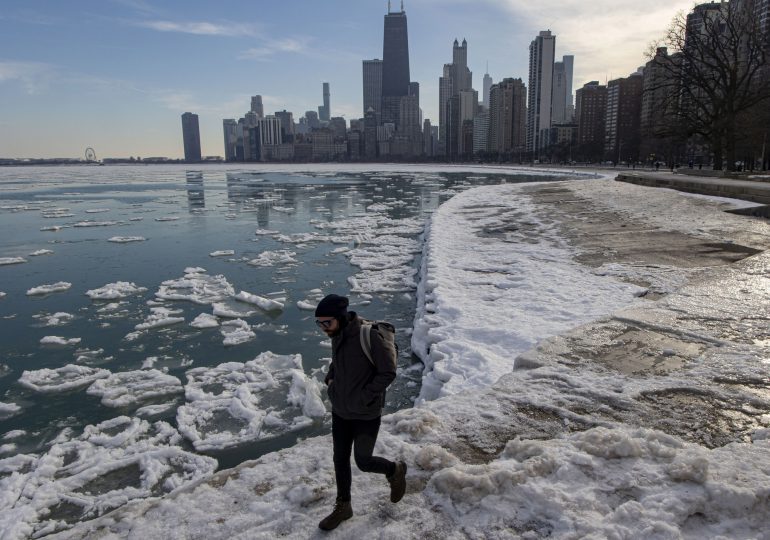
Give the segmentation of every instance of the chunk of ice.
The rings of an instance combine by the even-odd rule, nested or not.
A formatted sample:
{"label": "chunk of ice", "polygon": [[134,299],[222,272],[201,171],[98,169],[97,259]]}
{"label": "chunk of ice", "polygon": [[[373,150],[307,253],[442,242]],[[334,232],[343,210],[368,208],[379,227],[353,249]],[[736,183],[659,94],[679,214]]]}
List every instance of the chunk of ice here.
{"label": "chunk of ice", "polygon": [[26,259],[19,257],[4,257],[0,258],[0,266],[7,265],[26,263],[27,261]]}
{"label": "chunk of ice", "polygon": [[43,345],[64,346],[75,345],[81,342],[81,338],[66,338],[58,336],[46,336],[40,339],[40,344]]}
{"label": "chunk of ice", "polygon": [[147,238],[140,236],[114,236],[108,239],[109,242],[118,243],[128,243],[145,241]]}
{"label": "chunk of ice", "polygon": [[224,336],[223,345],[228,346],[238,345],[250,341],[256,337],[249,324],[241,319],[236,319],[223,322],[221,326],[220,333]]}
{"label": "chunk of ice", "polygon": [[41,249],[33,252],[28,255],[31,256],[36,256],[49,255],[55,253],[51,250],[45,249]]}
{"label": "chunk of ice", "polygon": [[88,388],[87,394],[101,396],[103,405],[113,407],[125,407],[150,399],[172,395],[182,391],[181,382],[175,377],[155,369],[113,373],[106,378],[97,380]]}
{"label": "chunk of ice", "polygon": [[111,374],[109,370],[69,364],[55,369],[43,369],[23,372],[18,382],[22,385],[38,392],[51,393],[68,391],[89,385],[98,379],[107,377]]}
{"label": "chunk of ice", "polygon": [[67,282],[58,282],[53,284],[43,285],[29,289],[26,293],[27,296],[40,295],[45,295],[58,292],[62,292],[67,290],[71,288],[72,284]]}
{"label": "chunk of ice", "polygon": [[200,313],[190,324],[190,326],[201,329],[208,328],[214,328],[219,326],[219,322],[217,317],[213,315],[205,313]]}
{"label": "chunk of ice", "polygon": [[242,291],[233,297],[236,298],[234,299],[247,303],[255,305],[266,311],[279,311],[284,308],[284,304],[278,300],[270,299],[249,293],[244,291]]}
{"label": "chunk of ice", "polygon": [[272,438],[307,425],[311,417],[322,417],[327,413],[321,399],[319,383],[304,374],[300,355],[278,355],[266,351],[253,360],[245,363],[231,362],[211,368],[196,368],[187,372],[186,398],[191,402],[177,409],[177,420],[180,430],[193,444],[197,450],[202,451],[226,448],[252,441]]}
{"label": "chunk of ice", "polygon": [[132,282],[119,281],[114,283],[109,283],[100,288],[89,290],[84,294],[95,300],[110,300],[126,298],[131,295],[146,291],[146,288],[138,286]]}
{"label": "chunk of ice", "polygon": [[208,254],[212,257],[231,256],[235,254],[235,250],[218,250],[220,251],[215,251]]}

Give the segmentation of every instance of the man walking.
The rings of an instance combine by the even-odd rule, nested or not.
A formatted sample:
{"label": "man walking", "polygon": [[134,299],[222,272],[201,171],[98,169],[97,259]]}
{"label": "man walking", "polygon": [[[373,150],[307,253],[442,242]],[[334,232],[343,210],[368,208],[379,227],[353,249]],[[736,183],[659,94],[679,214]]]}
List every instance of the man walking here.
{"label": "man walking", "polygon": [[367,356],[362,343],[362,319],[354,312],[348,312],[349,301],[346,297],[330,294],[321,300],[315,311],[316,323],[332,341],[332,362],[325,380],[332,407],[333,458],[337,488],[337,496],[334,510],[318,524],[320,529],[333,530],[343,521],[352,517],[351,494],[352,479],[350,461],[352,449],[357,467],[363,471],[386,475],[391,488],[390,499],[393,503],[400,501],[405,491],[406,464],[401,461],[395,463],[381,457],[373,456],[373,452],[379,430],[386,389],[396,376],[396,351],[392,343],[384,339],[379,328],[372,326],[370,333],[371,353]]}

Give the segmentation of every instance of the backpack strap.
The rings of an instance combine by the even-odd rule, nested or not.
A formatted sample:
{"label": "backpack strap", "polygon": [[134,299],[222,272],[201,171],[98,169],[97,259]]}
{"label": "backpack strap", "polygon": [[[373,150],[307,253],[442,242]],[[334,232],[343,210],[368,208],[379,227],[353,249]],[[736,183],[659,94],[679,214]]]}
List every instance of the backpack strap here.
{"label": "backpack strap", "polygon": [[360,330],[360,342],[364,353],[372,365],[374,365],[374,363],[371,351],[371,334],[372,324],[362,324]]}

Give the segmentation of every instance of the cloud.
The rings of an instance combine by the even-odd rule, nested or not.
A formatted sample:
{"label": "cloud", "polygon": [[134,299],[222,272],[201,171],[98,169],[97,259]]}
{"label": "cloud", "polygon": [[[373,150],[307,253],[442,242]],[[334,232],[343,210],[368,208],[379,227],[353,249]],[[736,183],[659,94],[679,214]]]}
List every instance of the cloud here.
{"label": "cloud", "polygon": [[[578,88],[591,79],[603,81],[605,78],[627,76],[646,62],[645,53],[649,44],[663,35],[671,20],[680,11],[687,11],[693,7],[693,0],[647,0],[643,3],[636,0],[593,0],[589,3],[582,0],[541,0],[537,3],[520,0],[483,0],[503,7],[524,26],[541,30],[551,29],[556,36],[557,58],[565,54],[575,54],[574,88]],[[532,39],[538,33],[533,31]]]}
{"label": "cloud", "polygon": [[218,36],[236,37],[245,36],[253,36],[257,35],[256,29],[253,25],[231,22],[214,23],[205,21],[191,22],[179,22],[164,20],[147,20],[133,23],[138,26],[161,32],[171,32],[191,34],[195,35]]}
{"label": "cloud", "polygon": [[265,60],[279,53],[286,53],[303,54],[308,50],[309,38],[285,38],[278,40],[267,40],[264,45],[242,51],[238,54],[237,58],[241,60]]}
{"label": "cloud", "polygon": [[15,81],[21,83],[27,93],[31,95],[40,94],[48,88],[51,82],[56,76],[56,71],[54,66],[45,63],[31,62],[0,62],[0,83]]}

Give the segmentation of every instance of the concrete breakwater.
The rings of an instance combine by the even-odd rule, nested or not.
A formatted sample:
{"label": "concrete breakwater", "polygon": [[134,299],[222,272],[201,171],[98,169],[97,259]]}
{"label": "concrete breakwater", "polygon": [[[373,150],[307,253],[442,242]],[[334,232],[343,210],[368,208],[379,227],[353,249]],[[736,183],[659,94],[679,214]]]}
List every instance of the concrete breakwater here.
{"label": "concrete breakwater", "polygon": [[770,204],[770,183],[729,178],[701,177],[697,176],[665,173],[624,172],[617,175],[618,181],[653,187],[664,187],[686,192],[722,197],[735,198],[765,204]]}

